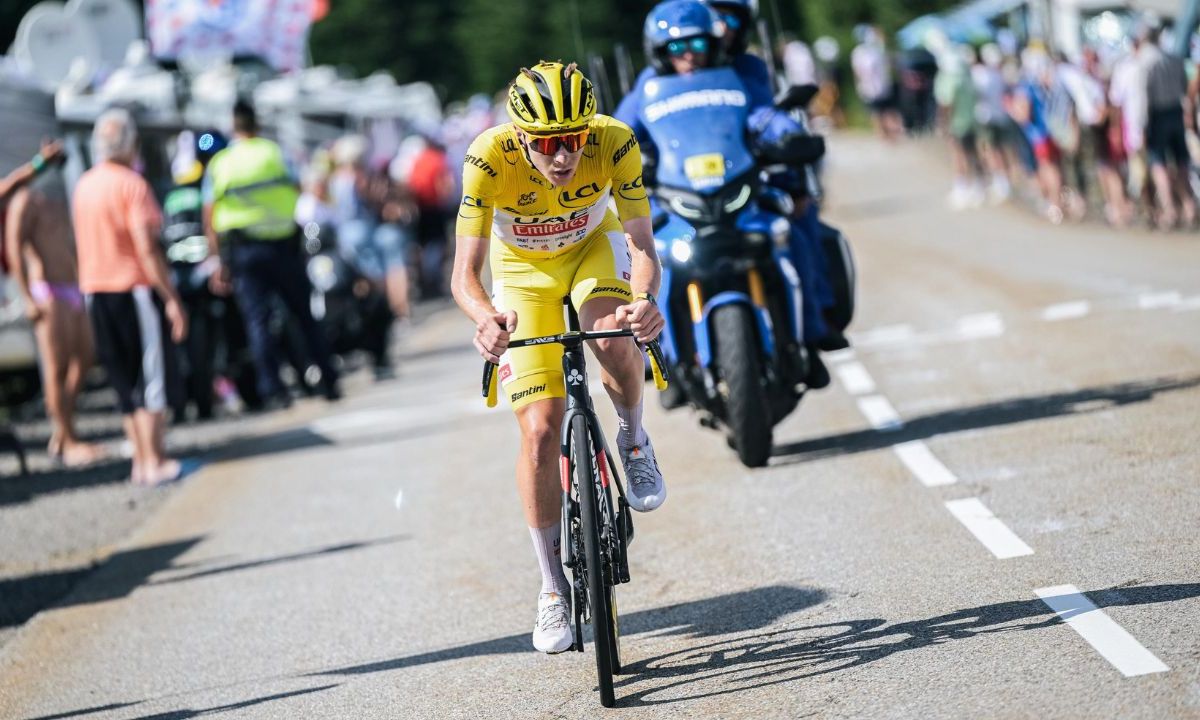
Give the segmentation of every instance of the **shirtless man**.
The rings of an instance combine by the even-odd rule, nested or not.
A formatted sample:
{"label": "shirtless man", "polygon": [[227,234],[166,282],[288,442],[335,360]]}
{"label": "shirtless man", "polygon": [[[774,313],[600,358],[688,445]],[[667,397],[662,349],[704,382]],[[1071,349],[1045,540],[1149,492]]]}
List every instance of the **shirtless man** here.
{"label": "shirtless man", "polygon": [[61,179],[53,174],[44,174],[31,183],[17,189],[10,199],[6,213],[4,247],[12,276],[25,301],[26,311],[33,326],[41,363],[42,380],[47,410],[53,429],[47,448],[49,455],[70,467],[88,464],[103,457],[100,447],[80,441],[75,431],[74,417],[76,401],[94,357],[88,318],[77,282],[77,265],[70,213]]}

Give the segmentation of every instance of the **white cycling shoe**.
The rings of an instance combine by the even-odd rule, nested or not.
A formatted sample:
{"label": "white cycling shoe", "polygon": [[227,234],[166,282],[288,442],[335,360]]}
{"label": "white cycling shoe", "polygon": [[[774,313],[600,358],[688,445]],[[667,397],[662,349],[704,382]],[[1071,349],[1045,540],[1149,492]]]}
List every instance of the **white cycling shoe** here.
{"label": "white cycling shoe", "polygon": [[574,638],[570,618],[570,604],[566,598],[556,593],[541,593],[538,599],[538,612],[533,633],[533,644],[536,650],[549,654],[556,654],[564,652],[572,646]]}
{"label": "white cycling shoe", "polygon": [[658,466],[652,445],[647,437],[645,445],[619,450],[625,474],[627,500],[631,508],[640,512],[649,512],[662,505],[667,495],[664,479]]}

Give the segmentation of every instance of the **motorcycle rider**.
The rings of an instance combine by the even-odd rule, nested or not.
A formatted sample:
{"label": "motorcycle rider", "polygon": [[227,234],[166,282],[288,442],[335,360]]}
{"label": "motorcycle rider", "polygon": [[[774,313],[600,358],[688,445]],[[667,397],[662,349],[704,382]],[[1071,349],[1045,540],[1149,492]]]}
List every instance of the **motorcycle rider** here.
{"label": "motorcycle rider", "polygon": [[[613,116],[632,127],[643,149],[643,155],[653,157],[657,151],[641,118],[650,80],[660,75],[689,73],[726,64],[732,68],[743,84],[750,113],[747,130],[754,142],[770,142],[790,132],[804,132],[788,115],[775,109],[766,65],[761,59],[745,52],[747,30],[755,2],[719,2],[724,6],[739,6],[737,10],[729,9],[727,14],[738,26],[734,31],[713,7],[695,0],[666,0],[650,11],[644,26],[644,45],[649,65],[639,76],[634,89],[621,102]],[[825,388],[830,382],[829,372],[819,357],[819,344],[830,334],[821,313],[821,308],[832,304],[832,291],[824,298],[819,292],[818,268],[824,268],[824,258],[818,254],[814,207],[813,224],[793,222],[791,253],[793,262],[801,276],[801,291],[803,295],[804,337],[800,339],[808,350],[809,362],[805,385],[813,389]],[[646,183],[653,183],[652,172],[646,172]]]}

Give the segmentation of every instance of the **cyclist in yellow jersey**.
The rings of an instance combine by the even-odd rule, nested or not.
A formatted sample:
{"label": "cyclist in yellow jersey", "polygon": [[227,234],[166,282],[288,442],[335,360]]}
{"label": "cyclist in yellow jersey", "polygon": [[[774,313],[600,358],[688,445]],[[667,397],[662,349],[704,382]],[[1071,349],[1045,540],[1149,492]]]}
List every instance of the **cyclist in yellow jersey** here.
{"label": "cyclist in yellow jersey", "polygon": [[[640,343],[655,339],[665,325],[655,300],[660,278],[638,145],[629,126],[597,112],[591,83],[572,65],[544,61],[530,69],[522,69],[508,90],[507,110],[512,122],[485,131],[471,144],[463,166],[463,195],[456,227],[457,248],[451,289],[460,307],[476,324],[474,344],[484,358],[500,364],[499,377],[517,416],[522,438],[516,480],[543,578],[533,639],[536,649],[550,653],[566,651],[573,641],[567,597],[569,589],[559,558],[560,535],[559,432],[566,396],[561,360],[562,346],[552,344],[507,351],[509,340],[564,332],[563,298],[569,295],[584,330],[631,329]],[[654,510],[666,499],[665,484],[641,421],[644,372],[641,353],[630,338],[591,342],[620,423],[616,441],[625,471],[628,501],[636,511]],[[481,282],[484,259],[490,259],[493,288],[488,294]]]}

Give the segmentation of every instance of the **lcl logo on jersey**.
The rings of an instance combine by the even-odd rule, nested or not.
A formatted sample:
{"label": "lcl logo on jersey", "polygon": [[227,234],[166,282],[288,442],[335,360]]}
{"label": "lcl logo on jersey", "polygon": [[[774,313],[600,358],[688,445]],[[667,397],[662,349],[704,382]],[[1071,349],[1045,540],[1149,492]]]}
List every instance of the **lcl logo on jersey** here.
{"label": "lcl logo on jersey", "polygon": [[515,140],[511,138],[507,138],[501,141],[501,147],[505,162],[510,165],[516,165],[518,160],[519,149]]}
{"label": "lcl logo on jersey", "polygon": [[580,207],[585,203],[589,205],[593,202],[588,199],[594,198],[602,192],[602,188],[594,182],[583,186],[573,191],[569,190],[562,190],[560,197],[560,204],[569,208],[576,208]]}

